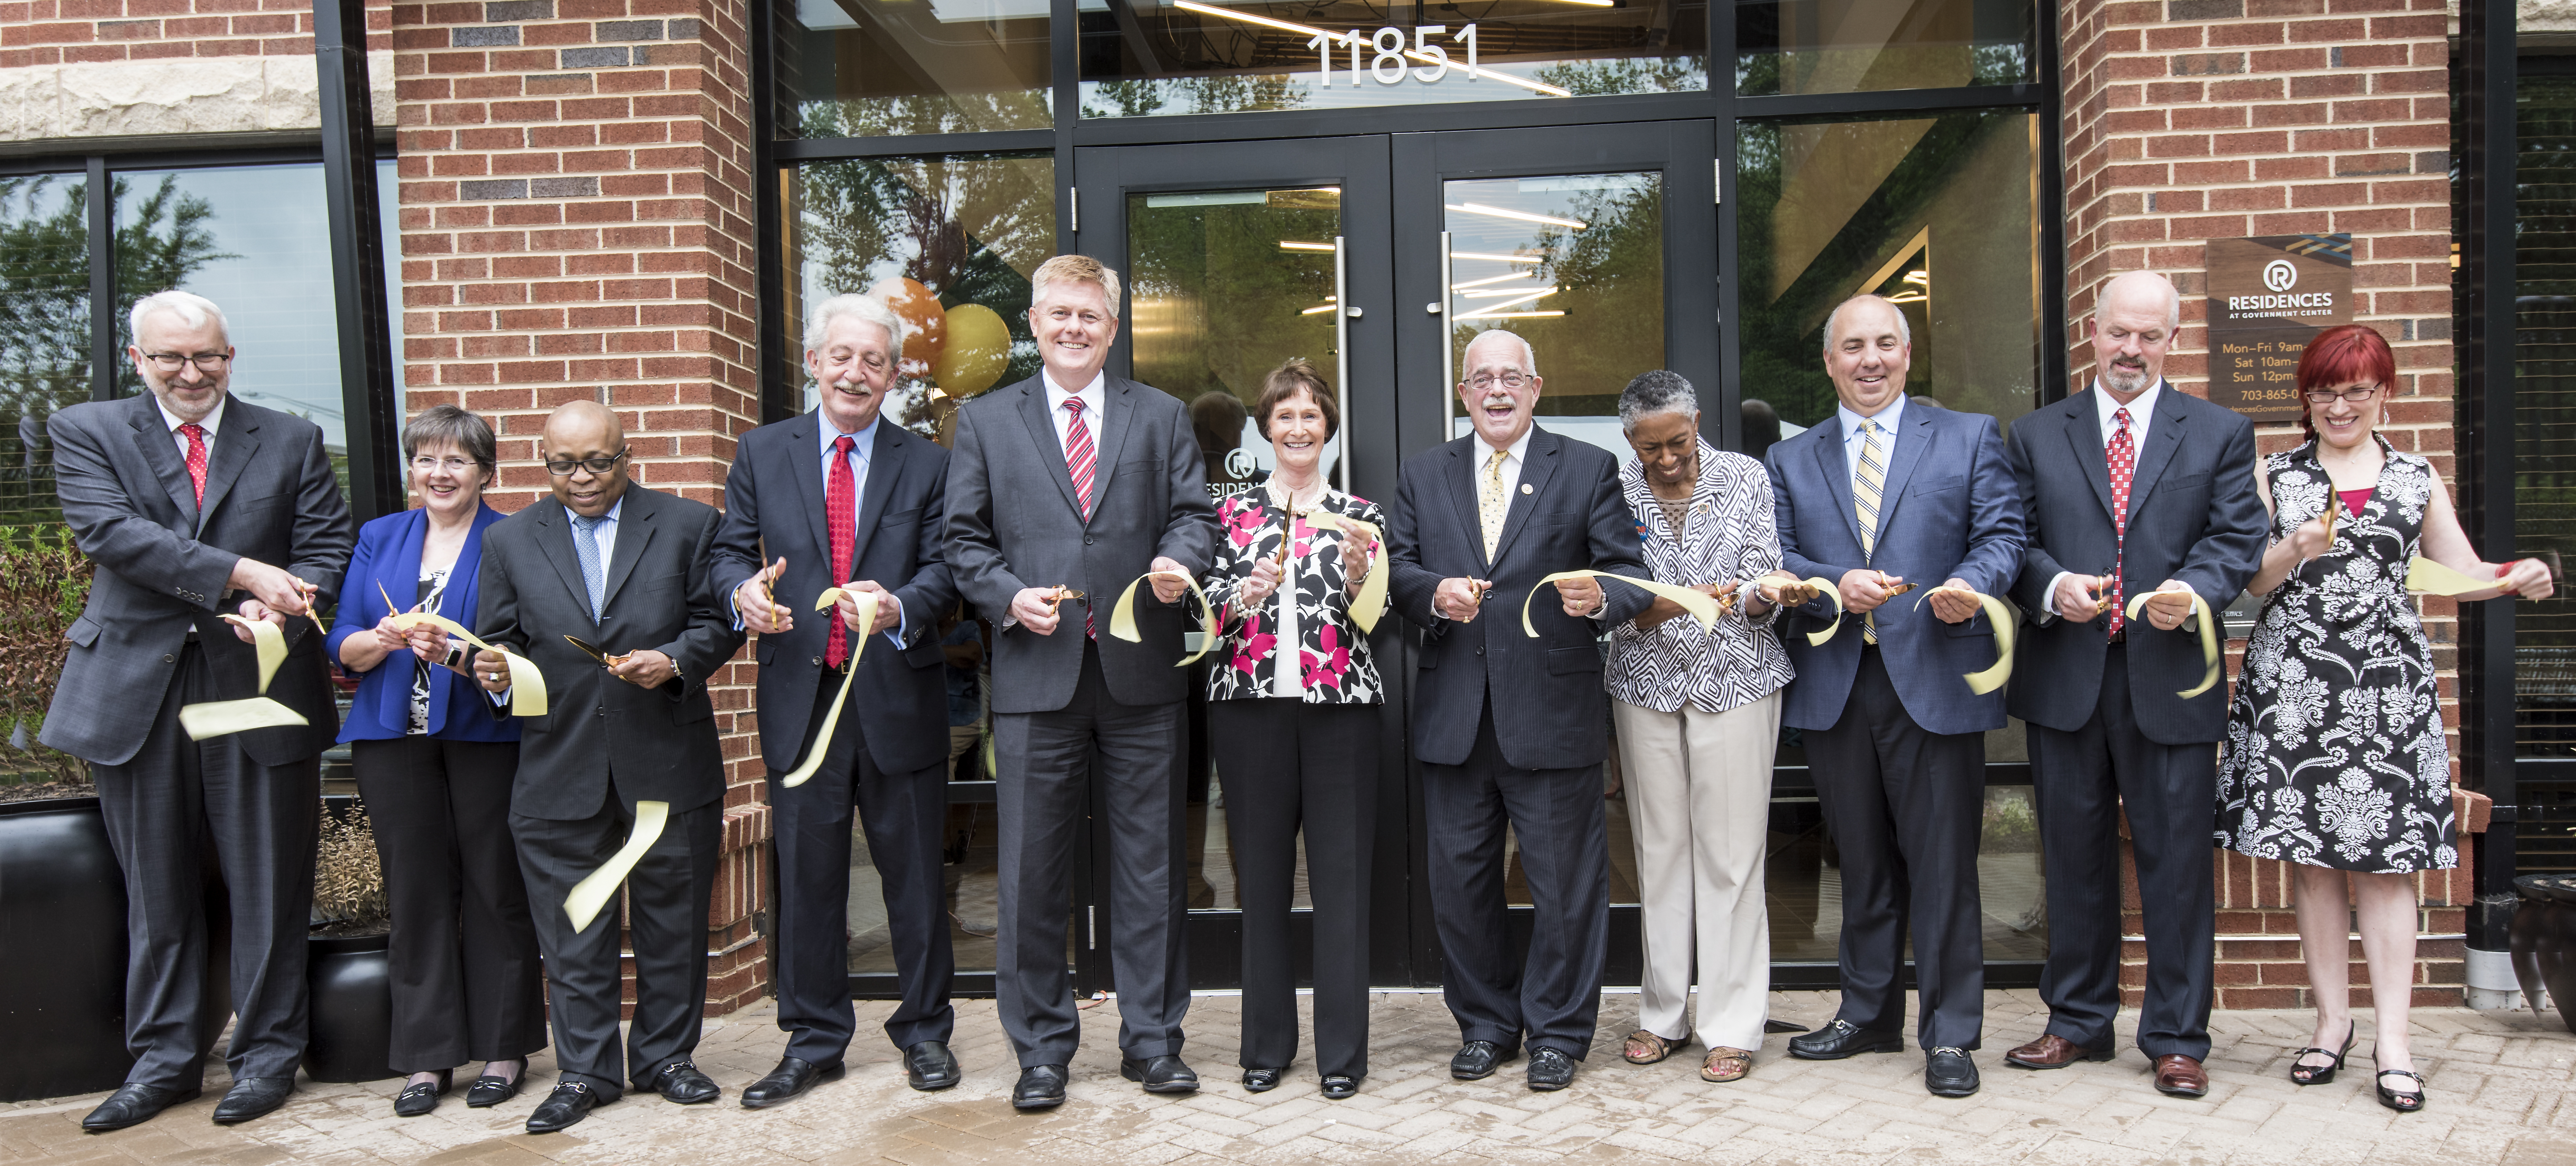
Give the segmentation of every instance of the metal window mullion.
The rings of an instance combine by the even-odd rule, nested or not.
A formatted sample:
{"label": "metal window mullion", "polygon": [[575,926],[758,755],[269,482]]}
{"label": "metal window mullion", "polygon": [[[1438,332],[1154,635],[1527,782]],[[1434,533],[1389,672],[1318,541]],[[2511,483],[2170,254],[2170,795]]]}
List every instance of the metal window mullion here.
{"label": "metal window mullion", "polygon": [[86,163],[85,208],[89,239],[88,269],[91,328],[91,400],[112,401],[117,395],[118,356],[114,269],[114,210],[111,179],[104,156],[90,156]]}

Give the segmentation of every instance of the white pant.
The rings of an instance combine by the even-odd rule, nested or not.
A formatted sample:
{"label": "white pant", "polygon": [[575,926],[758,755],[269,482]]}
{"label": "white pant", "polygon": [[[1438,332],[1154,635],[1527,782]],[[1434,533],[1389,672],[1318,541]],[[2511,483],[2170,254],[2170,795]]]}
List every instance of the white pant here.
{"label": "white pant", "polygon": [[[1773,765],[1780,717],[1780,696],[1776,693],[1723,713],[1688,708],[1668,714],[1614,700],[1613,708],[1642,902],[1641,1027],[1669,1040],[1681,1040],[1695,1029],[1707,1046],[1760,1049],[1767,1011],[1769,940],[1763,867]],[[1695,954],[1700,980],[1694,1024],[1684,1025]]]}

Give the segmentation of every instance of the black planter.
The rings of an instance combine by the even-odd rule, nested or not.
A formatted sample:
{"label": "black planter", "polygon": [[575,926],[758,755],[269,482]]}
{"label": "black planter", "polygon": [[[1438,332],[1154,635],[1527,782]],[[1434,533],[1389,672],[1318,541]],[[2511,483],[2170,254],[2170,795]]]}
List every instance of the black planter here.
{"label": "black planter", "polygon": [[310,1029],[302,1066],[315,1081],[338,1083],[374,1081],[403,1075],[389,1068],[392,1017],[386,935],[345,938],[314,937],[309,940],[307,977],[310,991]]}
{"label": "black planter", "polygon": [[0,1102],[105,1091],[121,1084],[133,1063],[123,1032],[127,903],[120,870],[106,836],[97,797],[0,803],[0,1051]]}

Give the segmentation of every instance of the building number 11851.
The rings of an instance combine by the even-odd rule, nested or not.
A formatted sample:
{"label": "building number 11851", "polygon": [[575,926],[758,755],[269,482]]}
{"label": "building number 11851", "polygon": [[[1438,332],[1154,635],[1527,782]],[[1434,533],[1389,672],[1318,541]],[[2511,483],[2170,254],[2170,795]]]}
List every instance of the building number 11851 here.
{"label": "building number 11851", "polygon": [[[1318,52],[1321,86],[1333,86],[1337,43],[1348,45],[1351,86],[1363,85],[1362,73],[1382,85],[1399,85],[1409,72],[1424,84],[1440,82],[1453,68],[1462,70],[1471,82],[1481,75],[1500,76],[1478,69],[1476,25],[1471,22],[1452,35],[1444,25],[1415,26],[1410,46],[1403,29],[1385,26],[1366,36],[1356,29],[1346,34],[1319,33],[1307,42],[1307,47]],[[1465,62],[1462,66],[1452,61],[1446,47],[1429,43],[1436,34],[1464,44]],[[1420,67],[1408,67],[1408,60],[1421,62]]]}

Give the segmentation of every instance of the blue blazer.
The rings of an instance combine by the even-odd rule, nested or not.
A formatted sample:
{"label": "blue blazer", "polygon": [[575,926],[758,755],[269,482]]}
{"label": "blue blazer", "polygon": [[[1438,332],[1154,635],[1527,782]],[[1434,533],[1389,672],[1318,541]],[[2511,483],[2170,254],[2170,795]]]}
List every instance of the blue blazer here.
{"label": "blue blazer", "polygon": [[[1959,625],[1943,624],[1921,600],[1927,590],[1955,576],[1986,595],[2005,597],[2022,569],[2025,513],[1995,417],[1908,403],[1901,412],[1900,431],[1884,481],[1875,555],[1864,559],[1839,415],[1772,446],[1767,455],[1785,569],[1797,575],[1838,582],[1846,572],[1866,565],[1920,586],[1878,608],[1876,623],[1884,665],[1908,715],[1926,731],[1952,735],[2006,727],[2005,693],[1971,694],[1962,676],[1994,664],[1996,647],[1990,620],[1981,613]],[[1810,646],[1805,635],[1833,619],[1834,607],[1822,597],[1791,614],[1779,630],[1797,673],[1784,695],[1783,723],[1801,729],[1830,729],[1842,718],[1864,643],[1856,615],[1824,646]]]}
{"label": "blue blazer", "polygon": [[[326,656],[337,666],[342,644],[350,635],[365,634],[390,614],[384,599],[389,594],[398,602],[416,596],[428,520],[426,511],[414,509],[377,518],[363,525],[339,595],[333,627],[325,643]],[[447,669],[433,669],[428,724],[430,737],[469,741],[518,741],[521,728],[515,719],[485,713],[479,693],[467,679]],[[412,669],[379,665],[363,677],[338,741],[395,739],[404,736],[408,727]],[[480,507],[453,569],[441,609],[450,617],[471,628],[476,606],[484,530],[505,516],[487,504]],[[473,714],[450,719],[450,711],[462,707]]]}

